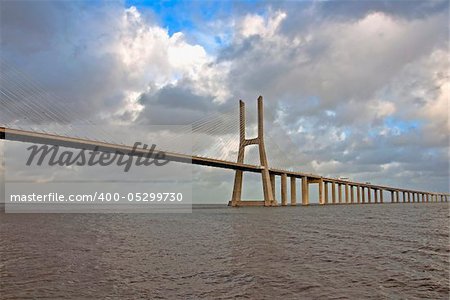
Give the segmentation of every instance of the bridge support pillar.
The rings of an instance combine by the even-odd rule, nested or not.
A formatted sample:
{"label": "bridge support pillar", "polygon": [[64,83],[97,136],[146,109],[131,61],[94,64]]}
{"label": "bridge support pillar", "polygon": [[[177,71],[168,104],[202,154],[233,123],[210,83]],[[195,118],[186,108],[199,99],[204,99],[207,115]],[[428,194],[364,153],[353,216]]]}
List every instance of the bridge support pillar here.
{"label": "bridge support pillar", "polygon": [[269,170],[265,167],[262,171],[262,182],[263,186],[264,202],[264,206],[276,206],[276,201],[274,196],[274,192],[272,189],[272,183],[271,183]]}
{"label": "bridge support pillar", "polygon": [[380,190],[380,203],[384,203],[383,195],[383,191],[381,188]]}
{"label": "bridge support pillar", "polygon": [[342,204],[342,186],[339,182],[338,184],[338,198],[339,204]]}
{"label": "bridge support pillar", "polygon": [[281,198],[282,206],[287,206],[287,174],[282,174],[281,177]]}
{"label": "bridge support pillar", "polygon": [[291,201],[291,206],[296,206],[296,179],[295,177],[291,177],[290,179],[290,183]]}
{"label": "bridge support pillar", "polygon": [[334,182],[329,182],[331,183],[332,193],[332,203],[335,204],[336,202],[336,189],[335,187],[336,183]]}
{"label": "bridge support pillar", "polygon": [[373,189],[374,197],[374,203],[378,203],[378,190],[377,189]]}
{"label": "bridge support pillar", "polygon": [[302,205],[309,205],[309,189],[308,178],[305,176],[303,176],[302,179]]}
{"label": "bridge support pillar", "polygon": [[243,171],[239,170],[238,169],[235,173],[234,185],[231,203],[232,206],[237,206],[239,203],[241,199],[242,189],[243,175]]}
{"label": "bridge support pillar", "polygon": [[368,192],[367,193],[368,199],[368,203],[371,203],[371,189],[369,186],[367,189]]}
{"label": "bridge support pillar", "polygon": [[275,176],[274,174],[270,174],[270,183],[273,196],[273,199],[276,199],[276,187]]}
{"label": "bridge support pillar", "polygon": [[365,187],[363,186],[361,186],[361,199],[362,197],[361,201],[364,205],[365,202]]}
{"label": "bridge support pillar", "polygon": [[323,180],[324,188],[324,204],[328,204],[329,200],[328,182],[324,181]]}
{"label": "bridge support pillar", "polygon": [[353,205],[354,201],[354,191],[353,187],[355,186],[351,185],[349,187],[350,197],[350,201]]}
{"label": "bridge support pillar", "polygon": [[344,187],[345,193],[345,203],[348,204],[349,202],[349,185],[346,183]]}
{"label": "bridge support pillar", "polygon": [[361,202],[361,188],[360,186],[356,186],[357,199],[357,203],[360,204]]}
{"label": "bridge support pillar", "polygon": [[319,195],[318,202],[321,206],[322,205],[324,204],[323,190],[323,186],[324,182],[323,179],[320,179],[318,183],[319,187],[318,188],[318,193]]}

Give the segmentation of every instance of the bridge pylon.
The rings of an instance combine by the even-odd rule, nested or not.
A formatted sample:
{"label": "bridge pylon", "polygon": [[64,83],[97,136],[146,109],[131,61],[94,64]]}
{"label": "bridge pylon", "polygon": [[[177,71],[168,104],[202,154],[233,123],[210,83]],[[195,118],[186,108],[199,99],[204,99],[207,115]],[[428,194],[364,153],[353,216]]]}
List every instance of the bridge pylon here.
{"label": "bridge pylon", "polygon": [[277,202],[275,199],[269,171],[268,161],[265,149],[264,138],[264,116],[263,97],[259,96],[257,101],[258,115],[257,113],[258,129],[258,134],[256,138],[246,139],[245,103],[241,100],[239,101],[240,113],[240,138],[237,163],[244,163],[245,147],[251,145],[258,145],[259,151],[264,201],[242,201],[241,199],[243,180],[243,170],[236,170],[235,175],[233,192],[231,201],[230,202],[231,206],[256,206],[262,203],[265,206],[278,206]]}

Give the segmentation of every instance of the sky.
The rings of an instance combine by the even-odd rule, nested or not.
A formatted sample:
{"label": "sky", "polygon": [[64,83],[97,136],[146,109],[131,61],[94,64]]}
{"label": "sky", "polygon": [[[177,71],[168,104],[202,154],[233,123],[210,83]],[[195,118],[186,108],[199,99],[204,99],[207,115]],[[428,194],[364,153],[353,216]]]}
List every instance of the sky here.
{"label": "sky", "polygon": [[[265,143],[277,144],[293,169],[333,177],[346,177],[358,181],[423,190],[449,192],[449,1],[426,1],[109,1],[105,2],[61,1],[2,1],[0,5],[1,56],[41,84],[69,107],[76,107],[79,115],[98,123],[145,124],[188,124],[206,115],[236,107],[239,99],[244,99],[249,107],[253,107],[258,96],[263,95],[265,100],[267,129],[271,139]],[[231,195],[233,172],[195,167],[194,196],[199,203],[214,202],[224,203]],[[248,176],[243,197],[261,197],[259,177]],[[255,119],[248,118],[249,127],[255,124]]]}

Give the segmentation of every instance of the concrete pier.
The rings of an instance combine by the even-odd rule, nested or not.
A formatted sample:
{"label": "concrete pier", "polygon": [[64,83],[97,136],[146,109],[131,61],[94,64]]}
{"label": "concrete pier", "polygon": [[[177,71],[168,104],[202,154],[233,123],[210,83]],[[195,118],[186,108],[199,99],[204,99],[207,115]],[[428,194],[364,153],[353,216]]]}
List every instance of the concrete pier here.
{"label": "concrete pier", "polygon": [[308,178],[305,176],[303,176],[302,179],[302,205],[309,205],[309,191]]}
{"label": "concrete pier", "polygon": [[335,185],[334,181],[330,182],[331,184],[331,201],[334,203],[332,204],[336,204],[336,183]]}
{"label": "concrete pier", "polygon": [[348,186],[350,187],[350,194],[351,198],[350,200],[353,205],[354,201],[354,192],[353,185]]}
{"label": "concrete pier", "polygon": [[324,198],[323,191],[324,193],[323,188],[324,183],[323,179],[320,179],[318,183],[319,184],[318,191],[319,196],[318,200],[319,204],[324,204]]}
{"label": "concrete pier", "polygon": [[273,195],[273,199],[276,199],[276,187],[275,176],[274,174],[270,174],[270,182],[272,194]]}
{"label": "concrete pier", "polygon": [[281,200],[282,206],[287,206],[287,174],[282,174],[281,177]]}
{"label": "concrete pier", "polygon": [[360,186],[356,186],[357,194],[357,203],[360,204],[361,202],[361,188]]}
{"label": "concrete pier", "polygon": [[291,177],[290,179],[290,183],[291,199],[291,206],[296,206],[297,201],[296,200],[296,179],[295,177]]}
{"label": "concrete pier", "polygon": [[345,192],[345,203],[348,204],[349,202],[349,185],[347,184],[345,184],[345,190],[344,188]]}

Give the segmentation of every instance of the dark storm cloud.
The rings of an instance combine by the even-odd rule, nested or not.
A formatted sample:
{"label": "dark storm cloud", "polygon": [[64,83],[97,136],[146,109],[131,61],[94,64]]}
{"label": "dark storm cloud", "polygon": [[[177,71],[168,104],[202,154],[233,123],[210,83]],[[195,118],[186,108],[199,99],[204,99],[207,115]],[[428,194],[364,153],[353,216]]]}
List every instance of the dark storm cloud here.
{"label": "dark storm cloud", "polygon": [[[153,93],[149,92],[140,94],[139,101],[144,107],[136,122],[143,124],[162,125],[189,125],[196,121],[200,120],[209,115],[220,112],[213,120],[210,120],[212,127],[217,123],[223,122],[222,127],[225,127],[234,121],[237,129],[237,108],[237,104],[228,102],[223,104],[212,102],[210,96],[200,95],[194,92],[189,82],[183,80],[175,84],[167,85]],[[211,133],[223,135],[230,133],[235,133],[233,128],[229,128],[227,131],[223,130],[219,132]],[[201,128],[200,131],[206,131],[212,128]],[[229,121],[230,116],[233,120]]]}
{"label": "dark storm cloud", "polygon": [[52,41],[56,35],[61,29],[59,25],[70,15],[71,7],[71,2],[62,2],[58,3],[43,1],[2,1],[0,8],[0,15],[1,25],[0,27],[2,48],[6,50],[12,49],[17,52],[30,53],[47,49],[48,43]]}
{"label": "dark storm cloud", "polygon": [[215,106],[208,97],[195,94],[187,87],[172,85],[167,85],[153,93],[143,93],[139,98],[139,102],[146,107],[139,116],[138,122],[153,124],[169,124],[178,125],[189,124],[201,118],[206,114],[210,113],[215,110]]}
{"label": "dark storm cloud", "polygon": [[[98,51],[102,46],[115,38],[111,31],[115,28],[114,23],[121,13],[118,9],[118,2],[109,2],[97,5],[90,5],[86,2],[62,1],[3,1],[0,6],[0,17],[1,54],[3,59],[23,73],[29,82],[37,83],[45,90],[56,96],[59,100],[55,104],[69,111],[74,119],[83,119],[94,118],[99,111],[113,111],[122,105],[123,93],[121,84],[125,79],[116,58],[110,53]],[[40,106],[46,105],[41,101]]]}

